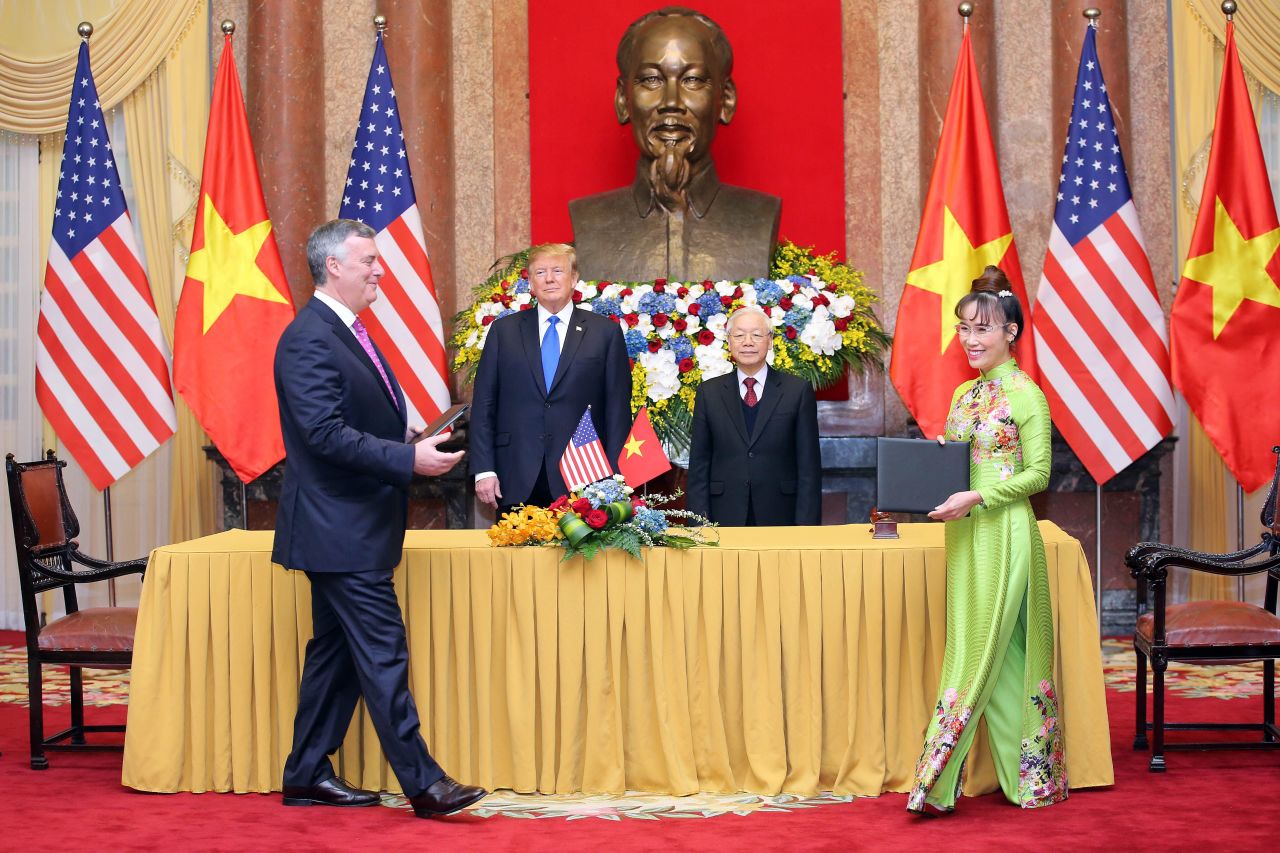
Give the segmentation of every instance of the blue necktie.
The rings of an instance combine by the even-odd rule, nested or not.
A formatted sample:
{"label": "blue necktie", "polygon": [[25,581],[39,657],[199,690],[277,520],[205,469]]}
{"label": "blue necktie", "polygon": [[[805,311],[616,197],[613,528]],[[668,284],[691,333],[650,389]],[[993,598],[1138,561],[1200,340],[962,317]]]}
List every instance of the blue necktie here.
{"label": "blue necktie", "polygon": [[549,327],[542,340],[541,349],[542,364],[547,392],[549,393],[554,379],[560,355],[559,336],[556,328],[559,318],[554,315],[548,318]]}

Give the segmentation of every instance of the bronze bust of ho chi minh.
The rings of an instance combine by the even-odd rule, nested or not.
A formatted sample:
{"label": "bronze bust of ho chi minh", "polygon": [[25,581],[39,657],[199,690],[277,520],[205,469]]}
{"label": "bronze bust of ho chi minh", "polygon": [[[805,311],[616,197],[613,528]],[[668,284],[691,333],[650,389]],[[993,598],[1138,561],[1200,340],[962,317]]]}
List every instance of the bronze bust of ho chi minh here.
{"label": "bronze bust of ho chi minh", "polygon": [[628,187],[572,200],[569,207],[582,279],[702,281],[767,276],[778,235],[781,200],[776,196],[720,183],[709,152],[718,124],[729,124],[735,112],[738,92],[732,79],[733,51],[720,26],[705,16],[686,8],[670,7],[639,17],[625,32],[616,51],[619,74],[614,102],[619,123],[630,124],[641,154],[633,183]]}

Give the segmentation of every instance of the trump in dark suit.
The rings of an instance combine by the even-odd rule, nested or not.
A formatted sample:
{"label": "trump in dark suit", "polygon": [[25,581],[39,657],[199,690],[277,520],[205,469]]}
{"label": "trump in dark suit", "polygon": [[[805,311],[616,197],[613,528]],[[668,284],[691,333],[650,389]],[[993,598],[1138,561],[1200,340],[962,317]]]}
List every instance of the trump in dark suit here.
{"label": "trump in dark suit", "polygon": [[407,513],[407,489],[413,474],[440,475],[451,469],[463,454],[438,451],[442,436],[409,445],[404,396],[387,362],[371,341],[357,315],[375,300],[382,270],[372,228],[353,220],[335,220],[315,229],[306,248],[317,291],[280,337],[273,367],[287,460],[276,523],[272,560],[287,569],[305,571],[311,583],[313,635],[307,646],[294,725],[293,747],[284,767],[283,788],[285,805],[365,806],[378,802],[377,794],[356,789],[335,775],[329,756],[342,744],[358,699],[362,696],[387,758],[419,818],[448,814],[482,798],[486,791],[452,781],[431,756],[419,732],[419,716],[409,688],[405,629],[391,573],[401,560]]}
{"label": "trump in dark suit", "polygon": [[725,526],[816,525],[820,523],[821,469],[815,394],[807,380],[766,367],[766,359],[773,340],[769,319],[759,308],[743,308],[734,313],[728,324],[730,351],[738,369],[700,384],[695,400],[688,474],[688,509]]}
{"label": "trump in dark suit", "polygon": [[532,249],[528,264],[531,291],[538,301],[537,307],[500,318],[490,326],[476,374],[470,421],[471,466],[476,473],[476,493],[481,501],[496,509],[527,503],[544,506],[567,491],[559,466],[560,457],[587,406],[610,463],[614,468],[631,425],[631,369],[621,329],[615,322],[573,305],[572,294],[578,279],[574,248],[565,244],[545,244]]}

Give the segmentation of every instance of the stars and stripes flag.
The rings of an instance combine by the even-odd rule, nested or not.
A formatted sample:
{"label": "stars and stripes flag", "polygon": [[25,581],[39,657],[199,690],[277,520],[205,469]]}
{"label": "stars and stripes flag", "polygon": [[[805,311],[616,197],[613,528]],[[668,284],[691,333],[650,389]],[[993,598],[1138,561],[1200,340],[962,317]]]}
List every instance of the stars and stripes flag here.
{"label": "stars and stripes flag", "polygon": [[91,70],[87,42],[81,43],[72,92],[54,213],[53,228],[37,330],[36,394],[40,407],[61,441],[98,490],[105,489],[149,455],[176,432],[176,417],[170,381],[169,352],[164,339],[121,186]]}
{"label": "stars and stripes flag", "polygon": [[568,489],[574,491],[592,483],[613,476],[614,472],[609,463],[591,417],[591,408],[588,406],[571,436],[559,463],[559,469]]}
{"label": "stars and stripes flag", "polygon": [[401,385],[407,401],[409,424],[429,422],[450,405],[443,324],[412,181],[396,99],[381,32],[377,34],[376,44],[339,213],[341,217],[363,221],[377,232],[375,240],[385,272],[380,284],[379,297],[361,317]]}
{"label": "stars and stripes flag", "polygon": [[1124,469],[1173,430],[1174,410],[1167,331],[1123,161],[1118,136],[1096,50],[1096,29],[1089,25],[1084,39],[1048,250],[1033,317],[1042,388],[1048,398],[1053,421],[1096,482],[1102,484]]}

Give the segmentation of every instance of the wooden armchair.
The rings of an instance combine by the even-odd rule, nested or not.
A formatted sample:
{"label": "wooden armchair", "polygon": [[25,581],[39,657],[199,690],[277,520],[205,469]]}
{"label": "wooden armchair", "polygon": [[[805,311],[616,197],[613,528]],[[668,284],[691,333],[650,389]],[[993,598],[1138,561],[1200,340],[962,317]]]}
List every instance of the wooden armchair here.
{"label": "wooden armchair", "polygon": [[[1264,528],[1260,542],[1250,549],[1226,554],[1208,554],[1157,543],[1140,543],[1128,551],[1125,562],[1138,582],[1138,617],[1133,641],[1137,660],[1135,750],[1148,748],[1147,729],[1152,731],[1150,772],[1163,772],[1166,768],[1164,752],[1173,749],[1280,748],[1280,735],[1275,716],[1275,660],[1280,657],[1280,619],[1277,615],[1277,592],[1280,585],[1280,524],[1277,520],[1277,493],[1280,488],[1280,446],[1276,446],[1277,469],[1260,517]],[[1253,660],[1263,660],[1263,717],[1261,723],[1166,723],[1164,717],[1164,674],[1171,659],[1215,665]],[[1180,604],[1166,604],[1166,583],[1169,569],[1174,567],[1233,577],[1267,573],[1264,607],[1237,601],[1193,601]],[[1164,730],[1243,730],[1260,732],[1261,740],[1165,744]],[[1153,711],[1150,725],[1146,719],[1146,678],[1148,657],[1153,670]],[[1152,607],[1147,611],[1148,589],[1151,593]]]}
{"label": "wooden armchair", "polygon": [[[6,468],[24,613],[28,662],[31,763],[32,769],[47,769],[46,749],[112,749],[120,746],[86,743],[85,733],[123,731],[122,725],[84,725],[82,668],[130,668],[137,609],[124,607],[79,609],[75,586],[130,574],[143,574],[146,559],[107,563],[81,553],[75,540],[80,526],[67,498],[62,473],[65,464],[50,450],[44,460],[28,463],[16,462],[13,454],[6,455]],[[70,666],[70,727],[45,739],[42,679],[44,665]],[[38,598],[42,592],[62,589],[67,614],[42,626]]]}

